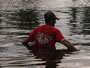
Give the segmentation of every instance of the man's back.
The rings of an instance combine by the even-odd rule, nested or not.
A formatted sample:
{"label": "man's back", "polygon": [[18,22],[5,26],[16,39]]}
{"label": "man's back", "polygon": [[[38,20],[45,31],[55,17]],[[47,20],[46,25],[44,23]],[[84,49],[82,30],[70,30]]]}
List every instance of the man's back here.
{"label": "man's back", "polygon": [[48,25],[43,25],[38,27],[29,35],[28,39],[31,41],[35,41],[35,47],[38,47],[43,48],[43,47],[47,48],[54,47],[55,49],[55,42],[57,41],[61,41],[63,38],[64,40],[64,38],[60,31],[52,26]]}

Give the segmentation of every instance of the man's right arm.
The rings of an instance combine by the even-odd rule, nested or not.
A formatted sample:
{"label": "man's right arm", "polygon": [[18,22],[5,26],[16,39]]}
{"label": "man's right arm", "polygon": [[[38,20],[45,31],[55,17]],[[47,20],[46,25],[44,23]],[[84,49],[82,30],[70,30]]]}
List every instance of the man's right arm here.
{"label": "man's right arm", "polygon": [[35,38],[36,30],[35,28],[30,34],[22,43],[27,49],[30,49],[31,48],[28,43],[30,42],[34,42]]}
{"label": "man's right arm", "polygon": [[22,41],[22,43],[29,51],[30,49],[30,47],[28,43],[29,43],[29,40],[25,39],[26,40]]}

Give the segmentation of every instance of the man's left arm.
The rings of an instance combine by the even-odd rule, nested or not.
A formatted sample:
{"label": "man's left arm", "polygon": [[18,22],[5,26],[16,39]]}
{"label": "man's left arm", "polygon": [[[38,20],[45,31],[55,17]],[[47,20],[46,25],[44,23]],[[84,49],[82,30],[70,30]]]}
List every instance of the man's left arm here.
{"label": "man's left arm", "polygon": [[75,50],[77,50],[72,44],[72,43],[65,39],[61,32],[58,30],[57,29],[56,41],[61,43],[65,45],[68,49],[69,50],[77,51]]}

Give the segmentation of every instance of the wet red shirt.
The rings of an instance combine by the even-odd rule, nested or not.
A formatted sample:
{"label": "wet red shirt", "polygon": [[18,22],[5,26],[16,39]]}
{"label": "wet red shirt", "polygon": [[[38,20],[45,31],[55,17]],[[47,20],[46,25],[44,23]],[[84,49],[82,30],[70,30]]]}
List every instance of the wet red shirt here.
{"label": "wet red shirt", "polygon": [[28,38],[29,41],[33,41],[31,42],[35,41],[35,47],[47,47],[45,48],[55,47],[55,42],[62,41],[64,38],[62,34],[59,30],[52,26],[48,25],[43,25],[38,27],[28,36],[27,40]]}

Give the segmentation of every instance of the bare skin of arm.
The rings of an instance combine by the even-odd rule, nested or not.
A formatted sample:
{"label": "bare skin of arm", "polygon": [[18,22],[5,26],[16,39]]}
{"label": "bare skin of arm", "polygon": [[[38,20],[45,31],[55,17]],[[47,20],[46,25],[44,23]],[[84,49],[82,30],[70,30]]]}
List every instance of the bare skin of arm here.
{"label": "bare skin of arm", "polygon": [[64,39],[61,43],[65,45],[68,49],[69,50],[73,51],[77,51],[77,49],[72,45],[73,44],[68,41],[69,40]]}
{"label": "bare skin of arm", "polygon": [[[68,49],[68,50],[73,51],[77,51],[77,50],[72,44],[72,43],[65,39],[61,42],[59,42],[65,45]],[[30,47],[29,44],[28,46],[29,40],[25,39],[22,43],[29,51]]]}
{"label": "bare skin of arm", "polygon": [[23,42],[22,40],[22,43],[29,51],[30,47],[28,44],[29,42],[26,38]]}

